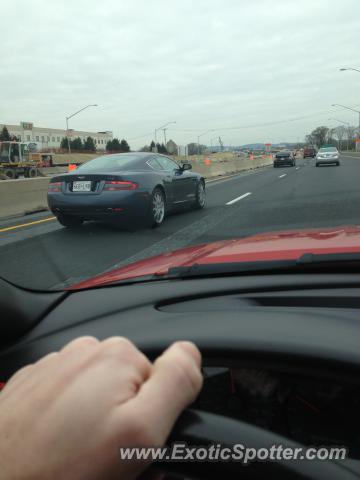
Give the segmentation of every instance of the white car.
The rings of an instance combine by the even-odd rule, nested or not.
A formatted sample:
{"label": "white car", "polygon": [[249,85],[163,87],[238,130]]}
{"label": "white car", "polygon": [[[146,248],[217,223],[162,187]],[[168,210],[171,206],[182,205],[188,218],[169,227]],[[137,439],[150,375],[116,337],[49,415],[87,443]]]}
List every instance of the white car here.
{"label": "white car", "polygon": [[340,165],[340,161],[339,159],[340,155],[339,152],[336,147],[331,146],[329,147],[323,147],[318,150],[316,157],[316,167],[320,166],[321,165],[327,165],[332,164],[338,166]]}

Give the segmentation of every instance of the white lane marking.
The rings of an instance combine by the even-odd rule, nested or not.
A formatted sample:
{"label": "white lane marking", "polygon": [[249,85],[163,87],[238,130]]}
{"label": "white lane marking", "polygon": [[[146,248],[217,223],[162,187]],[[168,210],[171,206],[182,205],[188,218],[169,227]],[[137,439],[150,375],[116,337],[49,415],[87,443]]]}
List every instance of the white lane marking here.
{"label": "white lane marking", "polygon": [[207,187],[212,187],[210,186],[218,185],[227,181],[239,178],[243,178],[247,177],[251,175],[260,174],[264,172],[264,170],[269,168],[271,166],[263,166],[265,167],[260,167],[255,170],[245,171],[247,170],[231,175],[222,177],[206,179],[205,180]]}
{"label": "white lane marking", "polygon": [[288,174],[283,174],[278,177],[278,178],[282,178],[286,176]]}
{"label": "white lane marking", "polygon": [[300,167],[296,167],[296,170],[299,170]]}
{"label": "white lane marking", "polygon": [[252,194],[250,193],[252,192],[248,192],[244,194],[226,203],[226,205],[231,205],[240,200]]}

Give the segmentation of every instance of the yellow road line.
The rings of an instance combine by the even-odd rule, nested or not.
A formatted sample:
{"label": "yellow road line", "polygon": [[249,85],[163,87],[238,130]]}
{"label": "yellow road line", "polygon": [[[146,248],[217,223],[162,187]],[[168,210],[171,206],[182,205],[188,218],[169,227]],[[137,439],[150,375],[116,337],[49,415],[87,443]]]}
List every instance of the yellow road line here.
{"label": "yellow road line", "polygon": [[49,217],[44,219],[39,220],[23,224],[16,225],[0,229],[0,233],[16,229],[38,224],[42,223],[56,219],[56,218],[54,215],[53,217]]}

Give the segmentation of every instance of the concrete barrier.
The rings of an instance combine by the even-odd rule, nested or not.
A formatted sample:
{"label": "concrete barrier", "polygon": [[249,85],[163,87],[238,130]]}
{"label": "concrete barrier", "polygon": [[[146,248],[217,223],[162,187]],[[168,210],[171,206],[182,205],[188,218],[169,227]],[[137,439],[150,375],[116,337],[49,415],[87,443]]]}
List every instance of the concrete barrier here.
{"label": "concrete barrier", "polygon": [[50,179],[48,178],[37,177],[33,179],[4,180],[0,182],[0,217],[7,217],[24,214],[43,209],[47,209],[47,192],[48,184]]}
{"label": "concrete barrier", "polygon": [[213,160],[210,158],[210,163],[206,165],[206,158],[191,160],[188,162],[191,163],[194,171],[199,173],[208,179],[220,176],[224,176],[238,173],[242,171],[250,170],[270,165],[272,165],[273,161],[272,157],[255,157],[252,159],[245,157],[235,157],[227,159],[219,159]]}
{"label": "concrete barrier", "polygon": [[57,175],[57,174],[66,173],[68,172],[68,167],[64,167],[55,166],[51,167],[44,167],[38,168],[39,177],[40,176],[46,177],[50,176],[51,177]]}
{"label": "concrete barrier", "polygon": [[[47,209],[47,190],[49,181],[51,177],[37,177],[33,179],[4,180],[0,182],[0,218],[21,215],[44,209]],[[208,179],[239,173],[239,172],[263,167],[272,164],[273,160],[271,158],[255,157],[251,161],[249,158],[235,157],[224,159],[219,158],[212,160],[210,164],[205,164],[205,157],[189,160],[193,167],[193,171],[199,173]],[[52,167],[44,170],[57,173],[53,172],[61,167]]]}

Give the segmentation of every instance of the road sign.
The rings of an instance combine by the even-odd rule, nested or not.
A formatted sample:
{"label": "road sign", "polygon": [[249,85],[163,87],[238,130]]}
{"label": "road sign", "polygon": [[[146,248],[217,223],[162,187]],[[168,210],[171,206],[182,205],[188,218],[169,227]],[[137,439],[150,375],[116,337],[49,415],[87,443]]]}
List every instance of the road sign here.
{"label": "road sign", "polygon": [[272,144],[270,143],[265,143],[265,149],[268,153],[270,151]]}

